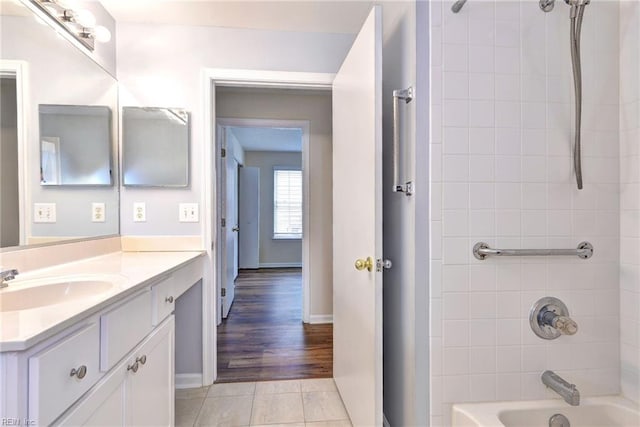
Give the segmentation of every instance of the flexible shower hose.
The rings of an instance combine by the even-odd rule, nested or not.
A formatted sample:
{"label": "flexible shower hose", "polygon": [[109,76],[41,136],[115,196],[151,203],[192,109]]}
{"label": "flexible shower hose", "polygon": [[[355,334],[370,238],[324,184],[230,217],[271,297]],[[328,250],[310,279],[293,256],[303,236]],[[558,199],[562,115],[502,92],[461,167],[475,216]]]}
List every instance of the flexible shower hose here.
{"label": "flexible shower hose", "polygon": [[571,23],[570,28],[570,33],[571,55],[574,81],[575,95],[575,131],[574,154],[574,166],[578,190],[583,188],[581,157],[581,125],[582,103],[582,82],[581,69],[580,46],[580,36],[583,18],[584,10],[586,3],[572,4],[570,14]]}

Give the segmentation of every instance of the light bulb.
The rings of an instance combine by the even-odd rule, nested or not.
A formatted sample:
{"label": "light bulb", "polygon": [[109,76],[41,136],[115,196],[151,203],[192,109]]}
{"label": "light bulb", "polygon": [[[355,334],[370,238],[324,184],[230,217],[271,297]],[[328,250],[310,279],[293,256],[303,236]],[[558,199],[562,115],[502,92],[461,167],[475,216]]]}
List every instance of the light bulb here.
{"label": "light bulb", "polygon": [[75,21],[79,23],[81,26],[89,28],[94,27],[96,23],[96,19],[94,15],[89,11],[85,9],[81,9],[75,13]]}
{"label": "light bulb", "polygon": [[94,30],[94,36],[97,41],[102,43],[106,43],[110,41],[111,39],[111,33],[106,27],[102,26],[97,26]]}

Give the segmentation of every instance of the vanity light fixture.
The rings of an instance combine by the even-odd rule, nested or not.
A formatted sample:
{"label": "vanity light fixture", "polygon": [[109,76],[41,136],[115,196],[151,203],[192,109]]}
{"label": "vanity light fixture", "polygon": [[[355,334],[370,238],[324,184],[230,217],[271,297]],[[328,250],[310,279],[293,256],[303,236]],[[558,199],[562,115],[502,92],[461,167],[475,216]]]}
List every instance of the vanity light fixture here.
{"label": "vanity light fixture", "polygon": [[111,41],[111,32],[105,27],[100,25],[96,26],[96,17],[89,11],[84,9],[76,10],[71,8],[68,3],[63,0],[22,0],[35,6],[58,24],[84,46],[91,51],[95,51],[95,41],[105,43]]}

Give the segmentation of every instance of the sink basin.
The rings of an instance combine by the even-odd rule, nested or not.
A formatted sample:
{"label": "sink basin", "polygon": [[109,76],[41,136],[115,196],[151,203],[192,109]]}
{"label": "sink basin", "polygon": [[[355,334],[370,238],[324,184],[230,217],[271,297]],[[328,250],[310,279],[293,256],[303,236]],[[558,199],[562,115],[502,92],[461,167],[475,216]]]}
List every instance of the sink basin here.
{"label": "sink basin", "polygon": [[50,280],[42,279],[26,280],[26,281],[10,283],[9,287],[0,290],[0,312],[31,309],[90,298],[106,293],[116,286],[112,281],[101,279],[71,278],[62,279],[58,278]]}

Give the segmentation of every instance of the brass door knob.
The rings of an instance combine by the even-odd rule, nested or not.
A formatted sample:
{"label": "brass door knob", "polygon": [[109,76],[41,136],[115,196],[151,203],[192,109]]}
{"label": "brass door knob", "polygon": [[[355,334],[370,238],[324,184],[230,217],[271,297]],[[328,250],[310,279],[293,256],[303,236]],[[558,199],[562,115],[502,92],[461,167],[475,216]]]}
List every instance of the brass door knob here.
{"label": "brass door knob", "polygon": [[362,259],[357,259],[355,262],[355,267],[358,271],[362,271],[366,268],[370,273],[373,269],[374,265],[373,259],[371,257],[367,257],[366,261]]}

